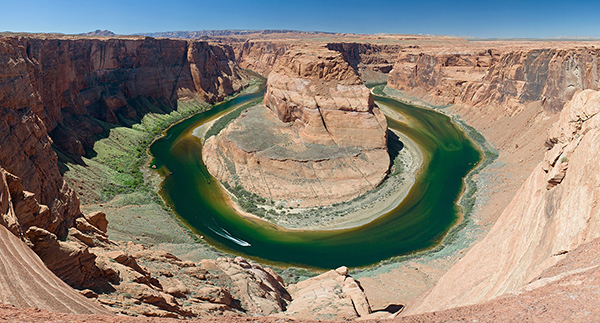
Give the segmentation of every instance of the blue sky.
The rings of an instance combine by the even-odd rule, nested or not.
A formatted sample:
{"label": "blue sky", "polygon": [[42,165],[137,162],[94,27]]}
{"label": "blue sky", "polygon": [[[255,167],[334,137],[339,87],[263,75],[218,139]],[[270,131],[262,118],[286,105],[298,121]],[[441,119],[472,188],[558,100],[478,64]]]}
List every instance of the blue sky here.
{"label": "blue sky", "polygon": [[424,0],[402,1],[333,1],[319,0],[288,1],[257,0],[253,1],[233,0],[229,1],[181,0],[101,0],[97,1],[73,0],[54,1],[30,0],[25,1],[9,0],[0,0],[0,31],[81,33],[98,29],[107,29],[120,34],[146,32],[215,29],[286,29],[359,33],[392,33],[458,35],[482,37],[544,37],[567,36],[600,36],[600,1],[473,1],[469,0],[455,1]]}

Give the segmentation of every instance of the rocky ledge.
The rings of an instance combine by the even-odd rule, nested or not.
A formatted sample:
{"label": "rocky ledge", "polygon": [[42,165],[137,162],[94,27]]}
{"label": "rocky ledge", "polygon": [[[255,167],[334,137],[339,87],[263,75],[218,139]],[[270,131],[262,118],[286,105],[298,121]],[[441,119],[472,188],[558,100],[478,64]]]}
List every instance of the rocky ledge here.
{"label": "rocky ledge", "polygon": [[353,68],[345,61],[340,53],[322,48],[291,49],[278,59],[268,78],[263,104],[247,110],[215,136],[206,139],[202,156],[208,169],[217,179],[231,187],[240,187],[247,191],[287,206],[308,206],[327,205],[350,200],[378,186],[386,176],[390,162],[387,146],[387,123],[384,115],[374,103],[371,93],[361,82]]}

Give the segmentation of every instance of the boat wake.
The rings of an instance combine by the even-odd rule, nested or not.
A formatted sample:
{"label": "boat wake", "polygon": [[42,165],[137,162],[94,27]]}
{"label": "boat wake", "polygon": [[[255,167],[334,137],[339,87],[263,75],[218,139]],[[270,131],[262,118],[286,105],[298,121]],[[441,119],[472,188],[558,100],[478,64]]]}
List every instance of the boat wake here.
{"label": "boat wake", "polygon": [[208,226],[209,229],[218,235],[235,243],[241,246],[245,247],[249,247],[252,245],[251,244],[245,241],[232,236],[228,231],[218,226],[217,225],[218,229],[214,229],[212,226]]}

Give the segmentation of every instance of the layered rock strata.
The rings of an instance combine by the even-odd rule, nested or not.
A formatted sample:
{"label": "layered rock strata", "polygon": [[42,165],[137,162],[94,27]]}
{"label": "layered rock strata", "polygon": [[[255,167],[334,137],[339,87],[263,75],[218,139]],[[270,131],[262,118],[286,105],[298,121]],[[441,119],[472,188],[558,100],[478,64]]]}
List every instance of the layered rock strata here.
{"label": "layered rock strata", "polygon": [[[56,155],[52,149],[52,145],[64,153],[75,157],[80,156],[93,147],[94,141],[104,135],[106,130],[101,122],[129,124],[133,120],[139,120],[146,112],[167,112],[176,108],[178,99],[189,98],[213,102],[240,89],[245,83],[234,62],[231,48],[199,42],[149,39],[52,39],[15,37],[0,39],[0,148],[0,166],[21,180],[25,191],[35,194],[37,201],[50,209],[48,215],[21,219],[20,224],[26,229],[33,225],[50,231],[62,239],[73,224],[74,218],[80,215],[78,201],[73,192],[64,182],[58,168]],[[156,104],[139,104],[139,100]]]}
{"label": "layered rock strata", "polygon": [[275,201],[284,201],[290,205],[310,206],[331,204],[349,200],[377,187],[386,176],[389,165],[389,156],[387,150],[387,125],[385,117],[375,105],[369,90],[363,85],[355,72],[339,53],[321,48],[291,50],[281,57],[269,75],[264,101],[267,111],[263,106],[249,109],[217,135],[207,139],[204,146],[203,157],[208,169],[216,178],[232,187],[240,186],[245,190]]}
{"label": "layered rock strata", "polygon": [[164,113],[177,109],[177,102],[184,99],[213,102],[241,89],[248,81],[233,60],[233,53],[230,47],[190,41],[158,40],[149,38],[111,39],[56,37],[7,37],[0,40],[0,222],[14,234],[27,242],[49,268],[58,276],[75,288],[89,288],[102,292],[113,290],[110,284],[120,279],[119,273],[101,261],[100,253],[93,251],[109,248],[114,244],[107,239],[105,218],[99,214],[84,216],[80,211],[78,198],[62,178],[55,149],[75,159],[93,148],[94,141],[106,135],[110,128],[107,124],[131,125],[149,112]]}
{"label": "layered rock strata", "polygon": [[392,70],[393,66],[397,59],[402,46],[398,45],[389,45],[362,43],[348,43],[343,42],[339,43],[330,43],[326,45],[328,49],[340,52],[344,58],[355,70],[363,82],[368,83],[382,83],[388,81],[388,73]]}
{"label": "layered rock strata", "polygon": [[[387,76],[396,61],[402,46],[398,45],[388,45],[364,43],[344,42],[332,42],[325,45],[328,49],[341,53],[344,59],[355,71],[360,77],[363,82],[372,83],[379,83],[387,81]],[[264,76],[268,76],[274,66],[278,58],[282,56],[290,49],[303,46],[300,41],[245,41],[243,42],[232,42],[231,45],[234,51],[237,63],[244,68],[250,69]]]}
{"label": "layered rock strata", "polygon": [[246,81],[235,64],[233,50],[227,46],[213,45],[203,42],[145,38],[123,39],[58,39],[24,38],[0,38],[0,107],[17,110],[29,108],[41,119],[61,150],[67,153],[82,155],[93,143],[93,138],[103,131],[98,123],[94,123],[89,117],[116,124],[141,118],[151,108],[134,101],[144,98],[155,105],[153,112],[167,112],[176,108],[178,99],[195,98],[211,103],[230,95],[244,86]]}
{"label": "layered rock strata", "polygon": [[558,112],[571,99],[577,90],[598,89],[598,51],[593,48],[519,49],[512,51],[506,51],[501,47],[475,50],[467,49],[454,53],[409,52],[400,54],[389,76],[388,86],[408,93],[433,103],[442,105],[454,103],[480,107],[502,107],[513,114],[522,109],[524,105],[530,102],[539,101],[547,112]]}
{"label": "layered rock strata", "polygon": [[597,203],[600,184],[597,143],[600,137],[600,92],[587,90],[577,94],[564,108],[560,115],[560,120],[550,129],[546,145],[548,150],[544,159],[523,184],[513,199],[485,238],[471,249],[449,272],[445,274],[424,299],[411,307],[409,313],[425,312],[478,303],[511,293],[518,293],[527,286],[538,289],[553,280],[539,280],[542,273],[579,246],[600,237],[600,210]]}
{"label": "layered rock strata", "polygon": [[[106,314],[111,313],[101,306],[87,299],[58,278],[53,274],[33,251],[22,241],[4,227],[0,225],[0,303],[21,307],[33,307],[48,310],[55,312],[89,314]],[[0,182],[0,188],[5,186]]]}

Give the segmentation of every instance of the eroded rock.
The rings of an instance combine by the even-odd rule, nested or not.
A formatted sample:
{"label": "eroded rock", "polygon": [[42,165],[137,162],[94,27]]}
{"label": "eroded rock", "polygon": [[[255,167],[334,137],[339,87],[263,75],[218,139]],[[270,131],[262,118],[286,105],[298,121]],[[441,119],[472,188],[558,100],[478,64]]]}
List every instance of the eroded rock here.
{"label": "eroded rock", "polygon": [[374,104],[370,91],[364,86],[355,72],[344,60],[340,53],[323,48],[311,49],[291,49],[279,59],[269,75],[264,101],[267,110],[260,106],[249,109],[216,136],[207,138],[203,150],[203,157],[208,170],[221,181],[233,188],[238,186],[247,191],[272,200],[303,206],[326,205],[350,200],[375,188],[382,182],[389,168],[389,156],[387,150],[387,123],[383,114]]}
{"label": "eroded rock", "polygon": [[305,280],[293,285],[287,286],[293,299],[284,315],[298,319],[326,319],[349,320],[369,315],[371,310],[368,300],[358,281],[347,275],[349,269],[345,267],[341,267],[337,269],[329,271],[318,276]]}

